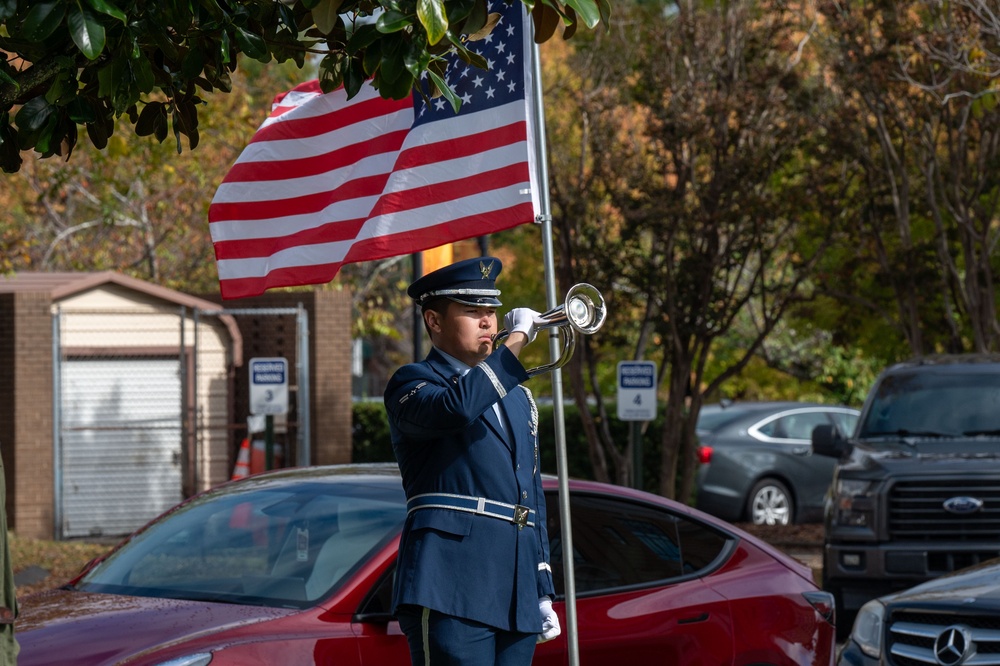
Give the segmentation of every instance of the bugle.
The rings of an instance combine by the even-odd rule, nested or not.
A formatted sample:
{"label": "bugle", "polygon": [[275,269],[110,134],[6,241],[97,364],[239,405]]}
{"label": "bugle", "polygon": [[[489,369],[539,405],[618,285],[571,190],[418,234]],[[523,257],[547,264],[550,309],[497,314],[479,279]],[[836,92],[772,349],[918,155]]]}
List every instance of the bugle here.
{"label": "bugle", "polygon": [[[554,362],[527,370],[528,375],[532,376],[563,367],[569,360],[575,351],[576,333],[587,335],[593,334],[603,326],[607,313],[605,302],[600,292],[590,284],[578,283],[569,289],[562,304],[536,317],[536,330],[557,328],[561,342],[561,354]],[[504,328],[494,337],[494,349],[509,336],[509,332]]]}

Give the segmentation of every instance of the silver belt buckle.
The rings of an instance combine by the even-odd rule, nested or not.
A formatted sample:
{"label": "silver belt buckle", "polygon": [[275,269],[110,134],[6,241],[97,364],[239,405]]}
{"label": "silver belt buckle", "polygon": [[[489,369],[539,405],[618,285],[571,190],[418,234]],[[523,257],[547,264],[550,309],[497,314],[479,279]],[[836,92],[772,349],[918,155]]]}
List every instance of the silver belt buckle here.
{"label": "silver belt buckle", "polygon": [[527,525],[529,516],[530,509],[528,507],[521,505],[514,505],[513,519],[512,522],[518,525],[519,529],[523,529],[523,527]]}

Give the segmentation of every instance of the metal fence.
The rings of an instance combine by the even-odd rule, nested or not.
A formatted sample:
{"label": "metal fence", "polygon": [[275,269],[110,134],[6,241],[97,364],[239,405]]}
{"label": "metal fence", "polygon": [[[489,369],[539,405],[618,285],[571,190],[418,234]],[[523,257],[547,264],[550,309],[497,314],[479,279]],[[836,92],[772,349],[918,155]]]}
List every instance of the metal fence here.
{"label": "metal fence", "polygon": [[286,463],[308,464],[308,321],[303,309],[206,310],[138,303],[115,307],[89,308],[55,307],[53,313],[54,512],[56,538],[119,536],[130,533],[186,497],[230,478],[240,442],[249,438],[244,386],[240,386],[241,368],[235,365],[234,352],[240,348],[222,319],[236,315],[255,318],[291,318],[295,332],[295,410],[282,420],[275,435],[286,448]]}

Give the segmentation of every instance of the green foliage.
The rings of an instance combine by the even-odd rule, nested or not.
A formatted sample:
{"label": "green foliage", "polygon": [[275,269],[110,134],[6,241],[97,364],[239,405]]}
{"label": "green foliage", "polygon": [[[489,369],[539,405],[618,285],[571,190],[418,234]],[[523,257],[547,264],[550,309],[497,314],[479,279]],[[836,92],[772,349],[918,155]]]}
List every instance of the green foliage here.
{"label": "green foliage", "polygon": [[[192,150],[199,144],[198,109],[206,92],[232,90],[231,76],[241,56],[260,62],[293,62],[302,68],[309,53],[322,53],[319,78],[325,92],[343,85],[352,97],[369,77],[383,97],[401,99],[409,95],[425,72],[456,109],[460,102],[443,80],[443,56],[454,49],[470,64],[485,66],[484,60],[469,49],[464,42],[485,37],[490,21],[485,0],[245,0],[227,3],[145,2],[134,0],[6,0],[0,4],[0,48],[7,57],[0,62],[0,169],[15,173],[22,165],[20,151],[34,149],[44,157],[70,155],[78,140],[78,126],[84,126],[93,144],[103,150],[116,119],[126,114],[140,136],[153,136],[162,143],[172,131],[179,153],[185,137]],[[524,2],[535,9],[536,22],[553,15],[575,28],[578,14],[589,29],[609,17],[609,0],[545,0]],[[383,10],[387,11],[374,24],[370,18]]]}
{"label": "green foliage", "polygon": [[[353,411],[353,429],[352,462],[395,462],[389,435],[388,421],[382,403],[376,401],[354,402]],[[598,478],[589,460],[587,440],[577,408],[573,405],[565,405],[564,415],[568,477],[594,480]],[[551,404],[539,404],[539,448],[542,472],[554,475],[558,473],[556,458],[554,408]],[[644,456],[644,489],[656,493],[660,434],[662,427],[662,418],[649,424],[641,438]],[[623,443],[628,440],[629,423],[614,419],[609,425],[614,438]]]}

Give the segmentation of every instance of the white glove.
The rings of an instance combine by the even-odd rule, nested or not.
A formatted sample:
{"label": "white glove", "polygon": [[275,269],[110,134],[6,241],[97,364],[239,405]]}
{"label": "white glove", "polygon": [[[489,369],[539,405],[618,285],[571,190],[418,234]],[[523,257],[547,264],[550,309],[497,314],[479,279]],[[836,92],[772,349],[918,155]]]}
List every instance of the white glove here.
{"label": "white glove", "polygon": [[542,630],[537,640],[538,643],[545,642],[558,636],[561,632],[558,616],[553,609],[551,600],[547,597],[541,597],[539,600],[539,605],[542,621]]}
{"label": "white glove", "polygon": [[529,343],[535,340],[536,334],[536,319],[540,314],[528,308],[515,308],[506,314],[504,318],[504,326],[509,333],[520,332],[526,334]]}

